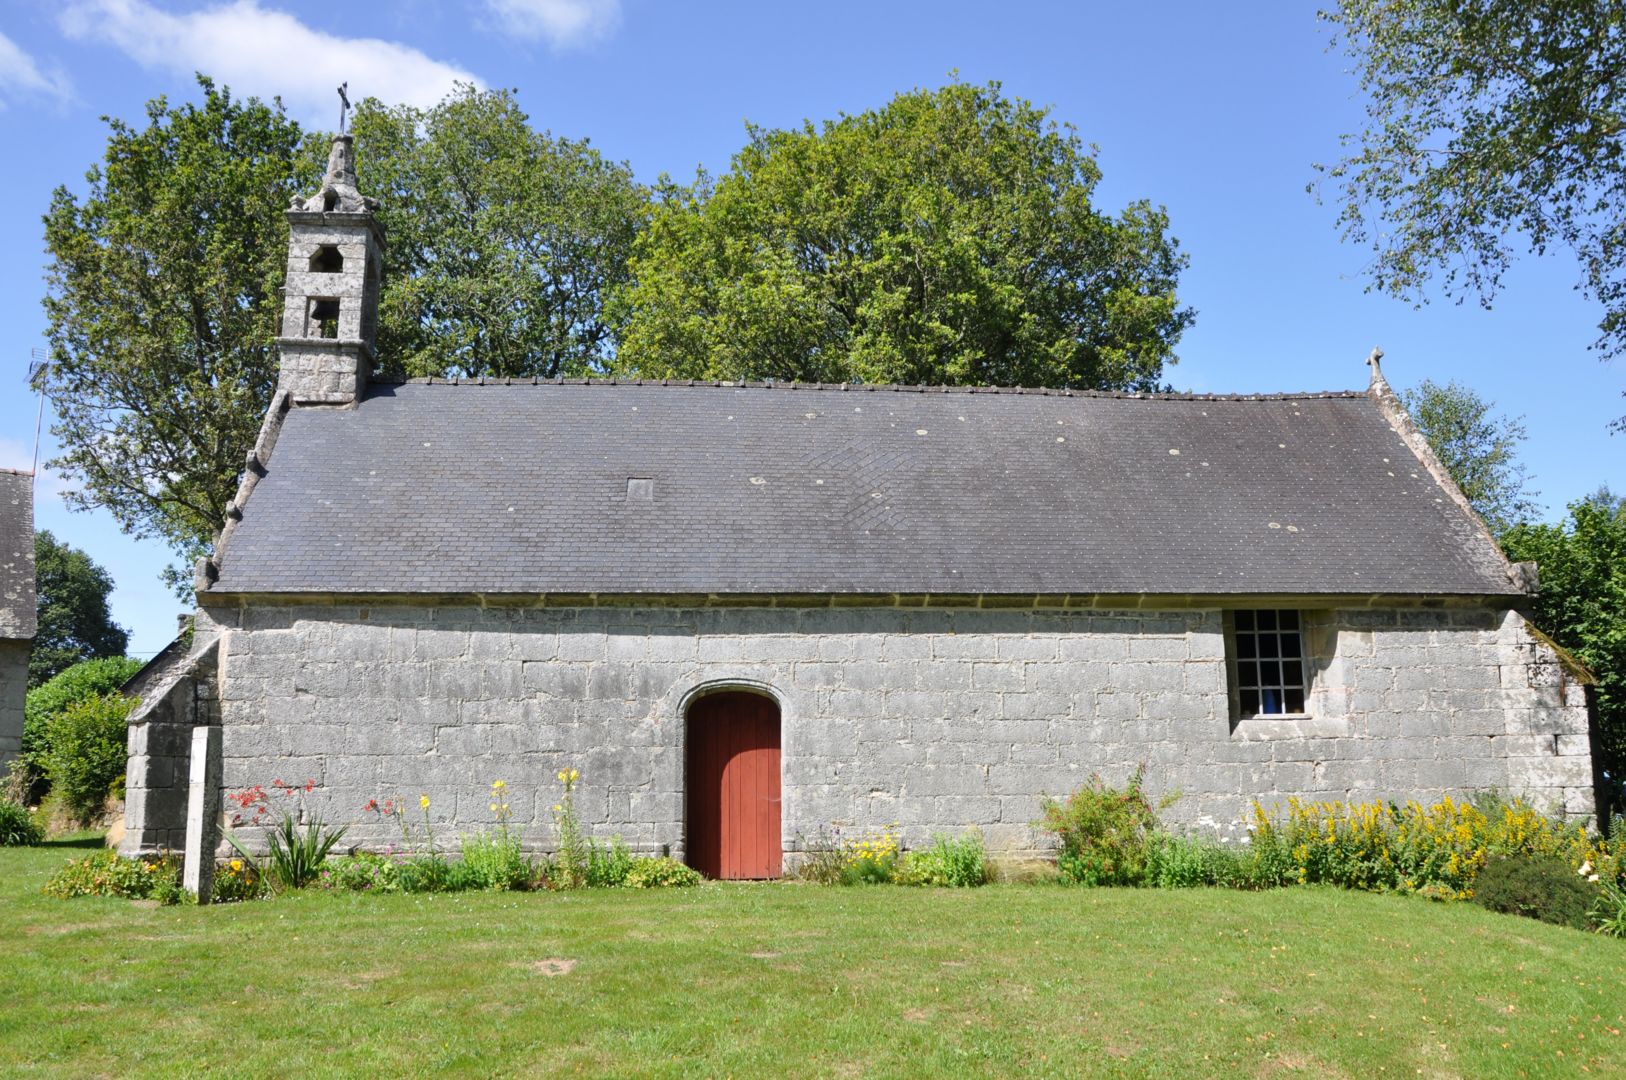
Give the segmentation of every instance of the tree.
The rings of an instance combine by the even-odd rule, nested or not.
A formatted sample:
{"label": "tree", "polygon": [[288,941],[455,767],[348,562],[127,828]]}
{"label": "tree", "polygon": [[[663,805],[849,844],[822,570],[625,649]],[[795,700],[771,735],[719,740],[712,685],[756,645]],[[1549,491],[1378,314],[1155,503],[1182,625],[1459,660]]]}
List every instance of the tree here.
{"label": "tree", "polygon": [[619,374],[663,377],[1061,386],[1155,390],[1193,313],[1179,306],[1175,289],[1186,260],[1169,234],[1166,212],[1140,200],[1111,217],[1090,204],[1101,170],[1072,130],[1047,121],[1047,111],[1002,94],[997,82],[984,87],[956,84],[904,93],[880,109],[786,132],[748,126],[749,143],[716,182],[702,171],[690,187],[662,181],[652,222],[634,244],[631,286],[618,292],[614,308],[624,328],[613,368]]}
{"label": "tree", "polygon": [[45,763],[52,790],[59,795],[70,816],[79,824],[93,824],[103,813],[106,800],[126,774],[128,734],[127,719],[136,702],[115,692],[78,701],[51,717],[47,724],[46,742],[49,748]]}
{"label": "tree", "polygon": [[1514,234],[1537,255],[1556,245],[1569,248],[1580,262],[1584,290],[1604,307],[1597,346],[1607,358],[1626,350],[1626,235],[1618,225],[1626,213],[1626,6],[1591,0],[1343,0],[1335,11],[1322,13],[1351,59],[1368,100],[1366,128],[1342,139],[1349,156],[1320,170],[1339,187],[1345,238],[1372,246],[1371,285],[1379,291],[1421,302],[1426,281],[1439,274],[1449,296],[1474,296],[1488,307],[1515,255]]}
{"label": "tree", "polygon": [[128,640],[128,632],[113,622],[107,601],[114,584],[107,571],[92,561],[86,553],[58,542],[48,530],[35,533],[35,552],[38,607],[38,629],[32,646],[28,685],[35,688],[80,661],[124,655]]}
{"label": "tree", "polygon": [[[200,75],[203,102],[172,107],[161,97],[149,103],[143,130],[113,119],[104,163],[89,170],[84,198],[57,187],[45,222],[51,362],[44,383],[58,418],[53,428],[63,452],[52,464],[83,485],[67,499],[76,507],[105,506],[128,533],[160,538],[188,559],[204,551],[221,523],[277,379],[274,346],[288,241],[283,213],[295,191],[316,186],[316,155],[301,153],[302,133],[277,104],[237,100]],[[186,572],[171,570],[172,582],[190,581]]]}
{"label": "tree", "polygon": [[353,128],[363,189],[381,200],[379,215],[388,239],[379,333],[380,356],[386,369],[410,375],[558,376],[590,374],[600,369],[613,349],[603,307],[606,293],[625,281],[632,242],[647,214],[648,196],[625,163],[606,162],[589,144],[534,131],[509,91],[479,91],[465,85],[432,109],[386,108],[373,99],[361,104]]}
{"label": "tree", "polygon": [[[179,592],[190,587],[189,562],[212,545],[274,389],[290,198],[317,189],[328,138],[304,135],[277,102],[239,101],[200,75],[201,103],[172,106],[162,97],[149,103],[145,129],[112,120],[104,163],[89,170],[84,197],[58,187],[45,220],[51,361],[44,385],[59,418],[53,430],[64,450],[52,464],[84,485],[70,500],[79,507],[106,506],[127,532],[166,541],[184,560],[166,575]],[[415,375],[557,375],[596,371],[612,348],[601,306],[604,291],[624,279],[632,237],[646,214],[647,195],[624,164],[605,163],[588,145],[533,132],[509,93],[462,89],[431,110],[389,109],[367,101],[356,116],[357,154],[364,192],[379,195],[388,248],[378,336],[385,371]]]}
{"label": "tree", "polygon": [[1601,488],[1595,495],[1570,505],[1566,522],[1515,526],[1502,536],[1502,546],[1511,559],[1537,561],[1540,571],[1540,590],[1534,617],[1538,626],[1561,645],[1575,653],[1598,678],[1597,695],[1600,742],[1595,748],[1610,778],[1616,812],[1626,813],[1626,501]]}
{"label": "tree", "polygon": [[49,787],[47,779],[52,752],[49,733],[52,721],[70,707],[91,698],[112,694],[141,669],[144,664],[139,659],[117,656],[77,663],[27,692],[22,737],[22,758],[31,775],[27,779],[28,801],[37,802]]}
{"label": "tree", "polygon": [[1403,393],[1404,403],[1437,456],[1475,510],[1497,536],[1538,511],[1532,497],[1537,493],[1526,488],[1526,469],[1517,457],[1518,446],[1527,439],[1522,419],[1490,414],[1495,402],[1484,401],[1475,391],[1454,381],[1442,386],[1426,379],[1416,387]]}

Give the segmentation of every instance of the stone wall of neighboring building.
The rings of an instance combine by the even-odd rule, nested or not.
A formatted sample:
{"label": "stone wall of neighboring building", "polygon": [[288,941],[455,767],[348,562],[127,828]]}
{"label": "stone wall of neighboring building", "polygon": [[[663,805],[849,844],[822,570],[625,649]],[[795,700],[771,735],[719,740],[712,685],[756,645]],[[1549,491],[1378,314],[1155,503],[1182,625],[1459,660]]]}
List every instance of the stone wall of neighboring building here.
{"label": "stone wall of neighboring building", "polygon": [[219,632],[226,788],[315,781],[305,806],[332,821],[357,821],[346,842],[380,846],[400,841],[397,827],[361,813],[369,798],[406,797],[413,821],[421,793],[442,836],[490,824],[489,784],[505,779],[516,823],[534,845],[549,846],[557,769],[580,768],[579,809],[594,835],[620,834],[638,850],[683,849],[685,707],[712,688],[756,688],[780,701],[783,737],[783,829],[787,851],[823,827],[874,828],[897,823],[907,844],[925,841],[933,831],[979,826],[993,849],[1030,850],[1043,842],[1031,829],[1040,793],[1065,794],[1097,772],[1116,784],[1143,763],[1151,791],[1183,793],[1168,814],[1193,827],[1232,828],[1255,797],[1424,799],[1494,787],[1526,794],[1546,807],[1584,816],[1594,795],[1584,692],[1514,613],[1466,609],[1306,611],[1306,641],[1316,673],[1307,718],[1233,721],[1228,700],[1225,622],[1221,612],[844,608],[556,608],[321,605],[233,608],[212,604],[199,636]]}
{"label": "stone wall of neighboring building", "polygon": [[37,631],[37,603],[35,573],[35,540],[33,524],[33,474],[0,468],[0,777],[20,751],[31,642]]}
{"label": "stone wall of neighboring building", "polygon": [[144,670],[126,688],[141,698],[128,720],[127,758],[124,832],[118,843],[120,852],[126,855],[157,850],[181,850],[185,841],[189,764],[194,727],[218,723],[218,640],[195,640],[191,654],[176,653]]}
{"label": "stone wall of neighboring building", "polygon": [[31,642],[24,640],[0,639],[0,777],[12,761],[20,755]]}

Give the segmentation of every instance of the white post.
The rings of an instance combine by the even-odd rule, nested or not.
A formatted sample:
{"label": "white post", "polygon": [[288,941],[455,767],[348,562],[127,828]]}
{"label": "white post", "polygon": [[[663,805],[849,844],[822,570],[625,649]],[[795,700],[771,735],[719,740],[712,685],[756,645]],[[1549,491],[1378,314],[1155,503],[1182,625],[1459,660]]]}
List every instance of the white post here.
{"label": "white post", "polygon": [[208,903],[211,896],[215,865],[215,852],[219,842],[219,818],[221,810],[222,751],[220,726],[206,725],[193,728],[189,767],[189,783],[184,854],[183,887],[197,896],[198,903]]}

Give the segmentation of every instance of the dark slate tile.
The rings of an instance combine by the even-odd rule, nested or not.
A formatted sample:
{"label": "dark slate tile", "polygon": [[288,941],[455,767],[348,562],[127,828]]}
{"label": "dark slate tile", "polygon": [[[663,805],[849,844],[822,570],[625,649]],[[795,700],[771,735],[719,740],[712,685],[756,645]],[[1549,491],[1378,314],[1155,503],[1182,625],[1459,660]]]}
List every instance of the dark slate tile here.
{"label": "dark slate tile", "polygon": [[[355,410],[297,409],[289,414],[264,478],[255,489],[224,559],[215,591],[1133,593],[1509,594],[1514,591],[1490,542],[1433,482],[1366,395],[1212,398],[712,386],[434,384],[375,385]],[[628,479],[648,480],[647,494],[628,501]]]}

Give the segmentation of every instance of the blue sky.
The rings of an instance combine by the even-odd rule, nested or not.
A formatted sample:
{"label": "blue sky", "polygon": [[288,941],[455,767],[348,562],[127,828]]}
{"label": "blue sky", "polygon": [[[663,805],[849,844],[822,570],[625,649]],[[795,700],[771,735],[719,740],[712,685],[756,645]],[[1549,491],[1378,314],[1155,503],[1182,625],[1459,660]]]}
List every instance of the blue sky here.
{"label": "blue sky", "polygon": [[[1363,388],[1369,348],[1381,344],[1394,384],[1460,379],[1526,421],[1531,436],[1524,455],[1550,516],[1603,482],[1626,490],[1626,436],[1610,436],[1607,424],[1625,411],[1626,364],[1603,364],[1589,351],[1599,312],[1573,289],[1579,273],[1566,253],[1520,262],[1491,311],[1439,297],[1422,309],[1363,292],[1364,251],[1340,242],[1332,206],[1319,206],[1305,190],[1314,164],[1336,157],[1339,133],[1357,128],[1362,108],[1343,57],[1327,53],[1315,3],[904,3],[659,3],[654,0],[421,0],[337,4],[282,0],[72,0],[48,6],[13,0],[0,6],[0,137],[9,158],[0,175],[0,251],[6,252],[0,302],[0,466],[28,467],[36,408],[24,381],[30,350],[43,346],[41,216],[55,184],[77,186],[105,146],[104,114],[138,122],[149,97],[193,95],[191,72],[203,69],[240,94],[280,95],[297,119],[324,128],[335,123],[334,85],[347,78],[354,94],[429,105],[456,79],[516,88],[535,125],[592,142],[649,181],[663,171],[687,178],[698,164],[720,172],[743,141],[743,121],[779,127],[879,105],[899,90],[944,83],[952,70],[968,81],[1002,80],[1008,92],[1046,105],[1101,149],[1100,205],[1113,209],[1140,196],[1165,204],[1191,263],[1180,293],[1199,313],[1169,377],[1182,390],[1229,392]],[[105,513],[68,514],[57,495],[67,482],[44,475],[37,491],[37,523],[89,552],[115,575],[114,616],[132,630],[131,652],[150,655],[169,639],[180,604],[156,579],[169,554],[158,544],[125,538]]]}

